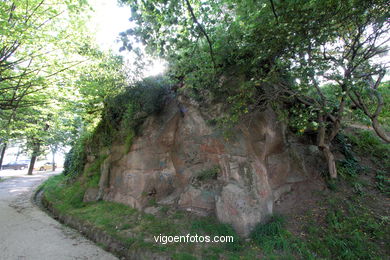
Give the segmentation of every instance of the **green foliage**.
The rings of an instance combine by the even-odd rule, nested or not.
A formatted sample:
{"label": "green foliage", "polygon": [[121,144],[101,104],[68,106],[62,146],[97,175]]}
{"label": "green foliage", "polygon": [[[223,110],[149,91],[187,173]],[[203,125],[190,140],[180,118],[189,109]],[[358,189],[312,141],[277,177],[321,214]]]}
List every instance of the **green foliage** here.
{"label": "green foliage", "polygon": [[79,175],[83,172],[85,163],[86,163],[86,145],[88,137],[85,135],[78,139],[78,140],[73,146],[70,151],[66,154],[64,165],[64,169],[63,174],[66,176],[75,177]]}
{"label": "green foliage", "polygon": [[[385,44],[375,40],[383,37],[385,43],[388,39],[387,35],[390,29],[386,1],[336,1],[332,0],[316,1],[249,1],[218,0],[204,1],[182,1],[122,0],[121,2],[130,6],[132,13],[131,20],[138,25],[122,33],[123,49],[139,51],[136,47],[138,41],[146,45],[146,50],[149,54],[166,59],[169,63],[169,75],[184,85],[178,90],[199,101],[223,102],[227,113],[217,121],[224,127],[230,127],[238,122],[246,113],[265,108],[272,103],[284,103],[289,110],[290,124],[296,132],[302,133],[306,130],[317,131],[324,128],[338,130],[334,118],[344,120],[346,115],[352,108],[358,110],[367,118],[381,118],[386,112],[385,108],[380,115],[374,114],[382,95],[388,92],[386,88],[376,86],[382,79],[386,69],[376,58],[386,52]],[[327,82],[325,86],[321,86],[324,78]],[[376,77],[381,80],[375,82]]]}
{"label": "green foliage", "polygon": [[196,260],[199,259],[194,256],[190,254],[186,253],[175,253],[174,255],[173,253],[172,259],[175,260]]}
{"label": "green foliage", "polygon": [[287,259],[294,259],[298,255],[307,259],[314,259],[313,252],[310,251],[305,243],[299,239],[295,238],[290,232],[286,230],[285,225],[285,220],[283,216],[274,215],[268,222],[264,224],[260,223],[254,228],[250,235],[250,237],[255,244],[261,247],[267,255],[267,256],[277,258],[281,256]]}
{"label": "green foliage", "polygon": [[356,160],[351,159],[348,159],[344,160],[340,160],[336,165],[339,175],[343,177],[355,177],[359,174],[361,170],[361,166],[360,165]]}
{"label": "green foliage", "polygon": [[293,131],[294,132],[298,134],[302,134],[307,130],[317,130],[319,125],[316,119],[317,114],[315,110],[311,107],[307,108],[305,105],[301,104],[294,104],[292,108],[289,109],[288,121],[288,124]]}
{"label": "green foliage", "polygon": [[133,128],[140,124],[145,117],[149,115],[160,111],[164,102],[164,95],[167,94],[170,84],[166,78],[162,77],[150,77],[152,78],[147,78],[128,87],[120,94],[108,99],[106,102],[106,107],[103,116],[103,120],[107,121],[112,127],[117,128],[121,125],[126,128]]}
{"label": "green foliage", "polygon": [[384,171],[390,169],[390,145],[382,142],[375,134],[370,131],[359,131],[354,135],[347,135],[349,140],[352,144],[357,153],[363,156],[370,155],[377,160],[377,166],[381,167]]}
{"label": "green foliage", "polygon": [[386,239],[386,221],[380,220],[368,209],[356,203],[349,204],[342,206],[337,202],[332,202],[325,219],[328,226],[319,226],[315,223],[308,228],[309,235],[312,239],[309,242],[309,248],[317,253],[321,257],[335,259],[380,259],[380,252],[375,241],[378,239]]}
{"label": "green foliage", "polygon": [[390,81],[386,81],[388,82],[384,82],[379,86],[378,90],[382,96],[384,105],[381,113],[378,118],[380,123],[383,125],[386,130],[386,131],[390,131]]}
{"label": "green foliage", "polygon": [[133,130],[130,130],[128,134],[125,139],[125,153],[128,153],[130,150],[133,143],[133,141],[135,134]]}
{"label": "green foliage", "polygon": [[[126,88],[123,92],[115,96],[107,98],[105,102],[105,108],[103,112],[102,119],[91,133],[86,133],[77,140],[71,150],[67,155],[64,165],[64,175],[79,176],[83,171],[87,153],[87,149],[91,155],[100,156],[100,152],[111,145],[116,138],[119,139],[124,135],[126,149],[126,153],[130,150],[137,128],[147,116],[153,113],[158,113],[161,109],[164,102],[164,97],[168,92],[170,84],[165,78],[154,77],[156,78],[148,78],[144,80]],[[100,165],[97,161],[95,165]]]}
{"label": "green foliage", "polygon": [[56,203],[56,207],[62,212],[66,212],[74,208],[80,208],[84,207],[83,199],[85,191],[85,189],[80,182],[75,182],[71,185],[68,184],[69,177],[62,175],[58,175],[50,178],[45,182],[43,187],[45,191],[45,195],[48,199],[48,200],[52,201]]}
{"label": "green foliage", "polygon": [[109,97],[105,102],[105,107],[102,118],[97,127],[96,127],[92,136],[91,147],[93,151],[97,151],[102,148],[111,145],[115,136],[123,136],[124,134],[127,152],[130,148],[138,126],[139,126],[148,115],[159,112],[164,104],[164,95],[168,93],[169,83],[165,78],[154,77],[156,78],[147,78],[128,87],[121,93],[113,97]]}
{"label": "green foliage", "polygon": [[203,170],[197,173],[195,179],[198,181],[202,182],[213,179],[217,179],[219,172],[220,174],[220,168],[217,166],[215,166],[209,169]]}
{"label": "green foliage", "polygon": [[[383,100],[383,107],[381,112],[378,117],[379,122],[384,128],[384,130],[389,131],[390,129],[390,112],[389,114],[390,108],[390,81],[385,81],[387,82],[382,82],[379,86],[377,90],[381,96]],[[356,122],[368,126],[371,124],[370,120],[371,119],[360,110],[355,108],[347,110],[352,122]],[[372,97],[372,95],[369,95],[363,98],[367,99],[367,107],[370,111],[374,111],[376,109],[376,105],[375,101],[369,101]],[[352,107],[354,106],[349,106]]]}
{"label": "green foliage", "polygon": [[[337,165],[337,169],[341,176],[355,179],[358,174],[364,170],[369,170],[369,168],[365,168],[361,166],[355,156],[356,153],[363,157],[371,159],[374,164],[376,175],[376,187],[382,192],[388,195],[390,187],[389,175],[390,165],[389,161],[390,159],[390,145],[384,143],[374,134],[370,131],[357,131],[353,134],[339,134],[337,139],[342,148],[341,152],[345,155],[345,159],[338,162]],[[352,183],[354,190],[361,195],[361,184],[354,182]]]}
{"label": "green foliage", "polygon": [[274,250],[286,250],[289,246],[288,236],[284,227],[285,220],[279,216],[273,216],[269,222],[265,224],[258,224],[251,233],[250,238],[257,244],[266,250],[264,251],[271,252]]}
{"label": "green foliage", "polygon": [[[59,79],[55,78],[69,67],[76,66],[80,62],[69,55],[77,46],[82,39],[78,37],[78,32],[82,33],[85,28],[83,16],[79,13],[85,11],[86,4],[76,0],[70,0],[66,2],[54,0],[28,0],[12,1],[6,0],[0,2],[0,17],[1,25],[0,34],[1,38],[0,45],[0,68],[0,106],[1,110],[9,110],[32,106],[41,102],[42,92]],[[72,5],[77,5],[78,9],[71,8]]]}
{"label": "green foliage", "polygon": [[83,177],[84,177],[83,182],[87,184],[88,187],[98,187],[101,175],[101,167],[104,161],[107,157],[106,155],[100,155],[99,157],[95,159],[89,167],[84,170]]}
{"label": "green foliage", "polygon": [[148,206],[157,206],[157,202],[155,198],[152,198],[148,200]]}
{"label": "green foliage", "polygon": [[388,171],[377,170],[375,178],[376,178],[376,185],[379,190],[388,196],[390,196],[390,175]]}
{"label": "green foliage", "polygon": [[[167,252],[177,258],[193,256],[204,259],[218,259],[222,257],[229,259],[255,259],[261,257],[269,259],[381,259],[387,254],[380,249],[380,245],[389,239],[389,218],[381,215],[364,205],[365,196],[352,196],[342,200],[338,197],[332,197],[321,202],[321,208],[326,211],[320,217],[316,209],[316,214],[308,213],[309,218],[302,217],[299,221],[309,221],[299,233],[303,236],[299,238],[286,230],[287,220],[280,216],[273,216],[269,223],[257,225],[251,234],[249,242],[240,239],[230,225],[221,224],[214,218],[195,217],[181,211],[174,215],[158,216],[149,215],[121,204],[103,201],[90,203],[82,203],[82,195],[87,186],[78,182],[74,185],[69,183],[66,176],[60,175],[52,177],[43,185],[45,197],[53,203],[54,207],[62,212],[86,221],[104,230],[128,245],[129,250],[138,249]],[[215,236],[234,236],[234,243],[216,244],[212,243],[207,245],[174,243],[161,246],[152,242],[144,242],[145,238],[151,238],[155,235],[161,234],[168,235],[184,235],[189,233],[193,234]],[[368,205],[372,205],[370,199]]]}

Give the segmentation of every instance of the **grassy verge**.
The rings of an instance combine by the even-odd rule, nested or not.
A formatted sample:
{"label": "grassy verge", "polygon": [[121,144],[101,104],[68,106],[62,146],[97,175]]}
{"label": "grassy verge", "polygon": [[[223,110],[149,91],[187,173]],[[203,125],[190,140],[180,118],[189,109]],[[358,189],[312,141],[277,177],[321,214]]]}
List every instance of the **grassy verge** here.
{"label": "grassy verge", "polygon": [[[146,214],[121,204],[103,201],[91,203],[84,203],[83,198],[86,188],[97,185],[93,172],[99,175],[97,165],[92,165],[85,175],[75,182],[62,175],[52,177],[43,185],[45,197],[62,213],[76,217],[104,230],[109,234],[125,243],[129,249],[140,250],[138,249],[167,253],[175,259],[335,259],[385,259],[390,253],[388,245],[390,238],[390,218],[386,206],[386,198],[388,187],[388,164],[389,148],[366,133],[347,136],[345,142],[348,156],[338,164],[341,179],[332,184],[333,192],[327,192],[314,208],[310,208],[300,215],[300,229],[298,233],[289,231],[289,223],[291,217],[274,216],[269,223],[258,225],[251,234],[250,239],[240,239],[231,226],[219,223],[214,217],[197,217],[182,211],[176,211],[167,207],[161,207],[158,216]],[[153,237],[161,234],[166,235],[226,235],[234,237],[234,243],[170,243],[163,245],[155,242]],[[366,156],[372,165],[362,167],[361,159],[352,155]],[[371,174],[381,170],[382,178]],[[372,178],[367,180],[368,172]]]}
{"label": "grassy verge", "polygon": [[[314,213],[308,212],[305,216],[305,224],[303,230],[304,236],[300,237],[293,234],[286,229],[285,224],[288,220],[276,215],[268,224],[258,225],[252,233],[250,240],[241,240],[230,226],[218,223],[214,218],[207,218],[195,217],[181,211],[171,212],[162,209],[159,217],[143,213],[118,203],[106,202],[82,203],[83,186],[78,183],[71,185],[67,184],[65,175],[51,177],[44,185],[45,195],[47,199],[53,203],[60,212],[82,219],[104,230],[114,237],[124,242],[129,248],[150,250],[156,252],[165,252],[172,255],[174,259],[221,259],[254,259],[262,257],[269,259],[363,259],[380,259],[389,253],[383,246],[384,241],[390,241],[389,218],[380,215],[365,205],[369,197],[357,194],[340,200],[340,192],[335,193],[320,203],[319,207],[326,209],[320,225],[315,221],[316,217]],[[161,234],[168,235],[184,235],[189,234],[204,235],[232,235],[235,239],[235,243],[215,244],[189,244],[169,243],[165,245],[155,243],[153,236]]]}

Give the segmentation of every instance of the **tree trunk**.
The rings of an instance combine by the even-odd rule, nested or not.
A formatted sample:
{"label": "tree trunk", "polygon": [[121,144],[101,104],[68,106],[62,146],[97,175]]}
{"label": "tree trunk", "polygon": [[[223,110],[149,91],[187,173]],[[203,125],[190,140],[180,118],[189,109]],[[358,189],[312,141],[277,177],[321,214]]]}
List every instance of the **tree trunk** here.
{"label": "tree trunk", "polygon": [[0,160],[0,170],[2,169],[2,165],[5,153],[7,147],[7,143],[4,143],[1,149]]}
{"label": "tree trunk", "polygon": [[31,158],[29,167],[27,175],[32,175],[32,174],[34,167],[35,163],[39,153],[40,145],[39,143],[35,143],[34,146],[32,156]]}
{"label": "tree trunk", "polygon": [[58,149],[54,148],[56,149],[52,149],[52,171],[54,172],[56,168],[55,163],[55,158],[56,150]]}
{"label": "tree trunk", "polygon": [[18,159],[20,155],[21,151],[20,150],[20,146],[18,143],[18,150],[16,156],[15,161],[18,161]]}
{"label": "tree trunk", "polygon": [[327,161],[329,173],[331,179],[336,179],[337,177],[337,170],[334,156],[330,149],[328,145],[323,145],[325,146],[320,147]]}
{"label": "tree trunk", "polygon": [[375,131],[379,137],[383,140],[388,143],[390,143],[390,138],[386,133],[381,127],[378,121],[377,122],[377,118],[373,118],[375,119],[372,119],[372,125]]}
{"label": "tree trunk", "polygon": [[328,166],[329,175],[331,179],[336,179],[337,177],[337,170],[334,156],[330,149],[330,143],[326,142],[326,128],[324,122],[324,118],[322,115],[319,117],[320,127],[318,133],[317,140],[317,144],[319,148],[323,153],[326,159]]}
{"label": "tree trunk", "polygon": [[30,163],[27,175],[32,175],[32,174],[34,167],[36,161],[37,155],[32,155],[30,162]]}

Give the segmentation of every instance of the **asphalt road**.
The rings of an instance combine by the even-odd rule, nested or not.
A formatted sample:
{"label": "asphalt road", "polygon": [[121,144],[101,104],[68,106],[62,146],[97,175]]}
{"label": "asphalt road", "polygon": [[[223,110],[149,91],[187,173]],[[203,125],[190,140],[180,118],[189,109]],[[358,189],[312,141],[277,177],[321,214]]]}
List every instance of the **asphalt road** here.
{"label": "asphalt road", "polygon": [[[73,259],[88,260],[112,260],[118,258],[100,248],[74,230],[64,226],[46,214],[31,202],[31,197],[35,188],[53,173],[36,173],[31,176],[18,173],[20,171],[14,171],[14,175],[20,175],[16,177],[11,177],[10,174],[0,171],[0,213],[0,260],[69,260]],[[6,179],[2,178],[7,175]]]}

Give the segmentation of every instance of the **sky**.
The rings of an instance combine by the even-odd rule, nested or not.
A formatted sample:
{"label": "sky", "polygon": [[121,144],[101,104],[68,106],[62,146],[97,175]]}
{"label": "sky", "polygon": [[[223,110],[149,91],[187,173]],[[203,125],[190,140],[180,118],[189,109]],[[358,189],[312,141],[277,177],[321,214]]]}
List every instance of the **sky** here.
{"label": "sky", "polygon": [[[107,50],[111,49],[115,53],[123,56],[127,59],[132,59],[132,58],[127,51],[119,52],[119,48],[121,47],[121,43],[119,40],[119,33],[131,28],[131,23],[129,20],[131,13],[130,8],[126,6],[119,6],[116,0],[91,0],[90,4],[94,10],[94,13],[89,25],[92,30],[96,32],[96,41],[103,50]],[[146,68],[145,76],[150,76],[159,74],[164,72],[166,66],[164,61],[159,60],[155,60],[152,65]]]}

